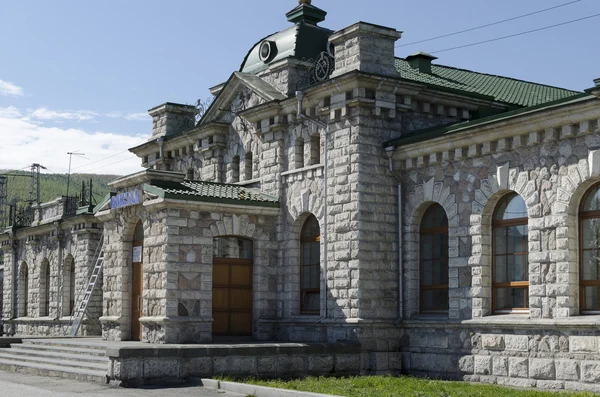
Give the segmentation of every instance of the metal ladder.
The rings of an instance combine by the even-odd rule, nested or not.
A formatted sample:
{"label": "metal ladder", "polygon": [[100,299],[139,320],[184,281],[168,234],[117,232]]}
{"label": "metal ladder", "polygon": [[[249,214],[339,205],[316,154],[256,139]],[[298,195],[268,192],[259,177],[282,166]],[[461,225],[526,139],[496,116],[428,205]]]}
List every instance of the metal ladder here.
{"label": "metal ladder", "polygon": [[104,237],[102,232],[99,243],[94,256],[95,260],[95,264],[90,276],[89,280],[85,288],[84,292],[77,301],[71,320],[71,325],[70,336],[75,337],[79,330],[82,321],[86,313],[90,301],[102,271],[104,262]]}

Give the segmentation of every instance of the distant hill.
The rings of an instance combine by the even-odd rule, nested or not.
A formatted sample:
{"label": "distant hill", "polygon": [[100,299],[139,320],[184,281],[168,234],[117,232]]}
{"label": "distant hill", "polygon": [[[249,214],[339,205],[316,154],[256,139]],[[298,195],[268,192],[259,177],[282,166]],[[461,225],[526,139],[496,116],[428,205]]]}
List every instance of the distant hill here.
{"label": "distant hill", "polygon": [[[69,190],[69,196],[79,196],[81,191],[82,183],[84,180],[87,187],[91,178],[93,186],[93,196],[98,201],[104,197],[109,191],[107,183],[120,177],[116,175],[86,174],[71,174]],[[6,171],[0,170],[0,175],[9,174],[8,179],[8,202],[10,203],[16,200],[21,203],[28,200],[29,196],[31,180],[29,177],[30,173],[26,171]],[[67,174],[40,174],[40,202],[47,202],[67,194]],[[12,176],[16,174],[24,176]]]}

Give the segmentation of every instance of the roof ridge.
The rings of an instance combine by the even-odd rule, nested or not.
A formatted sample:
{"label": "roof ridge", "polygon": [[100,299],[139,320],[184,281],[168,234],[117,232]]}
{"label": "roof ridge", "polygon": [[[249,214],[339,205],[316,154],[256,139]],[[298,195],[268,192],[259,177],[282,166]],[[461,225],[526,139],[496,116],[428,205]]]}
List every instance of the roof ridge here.
{"label": "roof ridge", "polygon": [[[533,84],[538,86],[542,86],[566,91],[570,91],[576,93],[580,93],[584,91],[579,91],[557,86],[525,80],[512,77],[482,72],[475,71],[468,69],[451,66],[434,63],[432,63],[432,66],[439,67],[477,74],[487,76],[500,78],[508,80],[511,80],[524,83]],[[399,57],[394,57],[401,60],[406,61],[405,58]]]}

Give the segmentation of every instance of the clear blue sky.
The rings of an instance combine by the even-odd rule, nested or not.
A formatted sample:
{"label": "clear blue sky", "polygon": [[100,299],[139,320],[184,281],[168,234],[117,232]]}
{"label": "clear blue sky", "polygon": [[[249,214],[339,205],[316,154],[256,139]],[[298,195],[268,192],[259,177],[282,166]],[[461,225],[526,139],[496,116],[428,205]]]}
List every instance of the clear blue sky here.
{"label": "clear blue sky", "polygon": [[[285,13],[297,5],[297,0],[242,1],[164,0],[91,1],[0,0],[0,168],[21,168],[34,161],[51,164],[48,168],[56,172],[65,171],[68,165],[67,151],[82,150],[88,159],[74,159],[75,171],[126,173],[133,170],[139,162],[126,160],[132,155],[122,152],[128,147],[149,137],[151,122],[143,114],[151,107],[167,101],[190,104],[209,95],[208,88],[226,80],[240,65],[248,50],[263,36],[289,27]],[[591,87],[593,78],[600,77],[599,17],[569,25],[483,45],[438,54],[438,63],[580,90]],[[360,20],[396,28],[405,32],[398,45],[480,25],[565,3],[570,0],[524,0],[484,1],[480,0],[428,1],[379,0],[314,0],[313,4],[329,12],[323,26],[336,30]],[[397,49],[396,56],[405,56],[420,50],[429,52],[515,33],[600,13],[600,0],[582,0],[566,7],[469,33]],[[110,155],[117,155],[108,161],[98,161]]]}

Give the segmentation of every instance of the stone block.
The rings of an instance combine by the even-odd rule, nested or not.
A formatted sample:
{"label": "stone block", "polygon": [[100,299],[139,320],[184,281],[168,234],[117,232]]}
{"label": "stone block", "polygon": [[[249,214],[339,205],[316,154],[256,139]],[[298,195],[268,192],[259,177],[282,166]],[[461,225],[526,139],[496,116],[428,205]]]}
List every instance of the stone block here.
{"label": "stone block", "polygon": [[208,377],[212,376],[212,359],[209,357],[193,357],[195,358],[190,358],[186,364],[186,368],[187,376],[198,377]]}
{"label": "stone block", "polygon": [[504,338],[505,345],[505,349],[508,350],[526,352],[528,351],[528,336],[524,335],[505,335]]}
{"label": "stone block", "polygon": [[571,336],[569,342],[570,353],[598,353],[598,337],[594,336]]}
{"label": "stone block", "polygon": [[268,356],[264,357],[257,357],[257,369],[259,376],[264,375],[269,375],[276,374],[278,369],[277,368],[277,356]]}
{"label": "stone block", "polygon": [[475,374],[484,375],[491,375],[492,373],[492,357],[490,356],[475,356],[474,361],[474,370]]}
{"label": "stone block", "polygon": [[459,368],[461,372],[468,374],[473,374],[474,372],[474,357],[472,356],[464,356],[459,359]]}
{"label": "stone block", "polygon": [[555,367],[554,360],[552,359],[533,358],[529,360],[529,376],[534,379],[555,380]]}
{"label": "stone block", "polygon": [[483,334],[482,337],[482,344],[484,349],[491,350],[495,350],[499,351],[504,350],[505,346],[504,336],[495,334]]}
{"label": "stone block", "polygon": [[457,362],[452,355],[446,354],[415,353],[414,353],[410,353],[411,368],[415,370],[435,372],[440,373],[444,372],[455,373],[457,370]]}
{"label": "stone block", "polygon": [[311,374],[315,374],[324,375],[333,372],[333,365],[334,361],[332,356],[308,356],[308,372]]}
{"label": "stone block", "polygon": [[529,374],[528,367],[529,363],[527,358],[515,357],[509,357],[509,376],[513,378],[527,378]]}
{"label": "stone block", "polygon": [[581,381],[589,383],[596,383],[600,382],[600,361],[583,361],[581,364]]}
{"label": "stone block", "polygon": [[335,373],[342,372],[358,372],[360,369],[360,358],[356,355],[344,354],[340,354],[335,356]]}
{"label": "stone block", "polygon": [[556,375],[556,379],[560,380],[564,380],[573,381],[579,380],[580,376],[580,371],[579,362],[575,360],[563,359],[555,360]]}
{"label": "stone block", "polygon": [[493,375],[502,376],[508,376],[508,357],[494,356],[492,360],[492,363]]}
{"label": "stone block", "polygon": [[147,379],[160,378],[179,378],[179,363],[177,358],[160,357],[162,358],[147,358],[143,360],[143,378]]}

